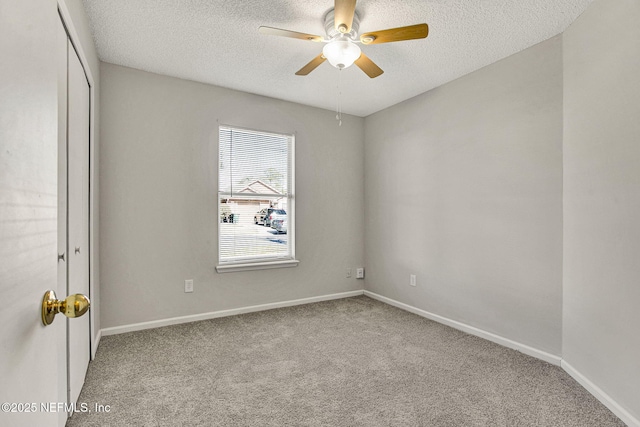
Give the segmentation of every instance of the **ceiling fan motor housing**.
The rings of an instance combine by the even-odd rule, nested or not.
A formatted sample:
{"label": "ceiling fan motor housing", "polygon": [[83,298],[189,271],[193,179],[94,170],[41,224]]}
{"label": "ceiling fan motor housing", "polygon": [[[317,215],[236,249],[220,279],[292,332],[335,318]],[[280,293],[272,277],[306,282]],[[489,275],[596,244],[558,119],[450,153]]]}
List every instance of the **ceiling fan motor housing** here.
{"label": "ceiling fan motor housing", "polygon": [[359,29],[359,25],[360,21],[356,11],[354,13],[353,20],[350,32],[344,33],[338,31],[335,27],[335,13],[333,8],[325,16],[325,29],[328,39],[332,40],[340,36],[345,36],[355,41],[357,40],[357,34]]}

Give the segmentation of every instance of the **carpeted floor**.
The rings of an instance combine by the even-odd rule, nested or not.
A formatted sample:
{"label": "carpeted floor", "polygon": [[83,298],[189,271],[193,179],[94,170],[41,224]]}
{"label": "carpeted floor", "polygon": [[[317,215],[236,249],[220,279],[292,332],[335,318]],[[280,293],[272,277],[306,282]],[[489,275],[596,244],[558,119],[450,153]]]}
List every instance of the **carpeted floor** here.
{"label": "carpeted floor", "polygon": [[[67,426],[368,426],[599,426],[625,425],[561,369],[536,359],[362,296],[105,337],[101,340],[96,359],[91,363],[79,402],[87,403],[92,412],[74,414]],[[110,405],[110,412],[95,413],[95,404]]]}

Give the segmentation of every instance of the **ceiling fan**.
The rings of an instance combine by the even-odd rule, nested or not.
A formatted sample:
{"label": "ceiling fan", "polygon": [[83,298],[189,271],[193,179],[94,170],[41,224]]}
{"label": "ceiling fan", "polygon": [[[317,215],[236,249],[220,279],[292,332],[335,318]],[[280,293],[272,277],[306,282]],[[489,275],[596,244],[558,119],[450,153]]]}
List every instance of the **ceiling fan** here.
{"label": "ceiling fan", "polygon": [[335,0],[334,8],[325,15],[325,25],[326,37],[264,26],[259,27],[259,31],[263,34],[281,36],[316,42],[322,42],[327,43],[320,54],[294,74],[306,76],[326,60],[333,66],[339,69],[344,69],[355,63],[359,68],[371,78],[377,77],[384,72],[360,50],[358,43],[367,45],[426,38],[428,34],[428,27],[426,23],[365,33],[358,38],[359,18],[355,10],[357,0]]}

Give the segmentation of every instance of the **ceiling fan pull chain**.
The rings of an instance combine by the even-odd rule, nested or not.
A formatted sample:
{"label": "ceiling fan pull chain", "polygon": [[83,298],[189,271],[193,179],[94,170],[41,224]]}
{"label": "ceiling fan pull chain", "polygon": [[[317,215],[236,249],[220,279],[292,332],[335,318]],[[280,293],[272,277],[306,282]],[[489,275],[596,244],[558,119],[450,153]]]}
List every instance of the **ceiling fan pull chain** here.
{"label": "ceiling fan pull chain", "polygon": [[337,109],[336,120],[338,120],[338,125],[341,126],[342,124],[342,118],[341,97],[341,87],[342,73],[342,69],[339,69],[339,76],[337,90]]}

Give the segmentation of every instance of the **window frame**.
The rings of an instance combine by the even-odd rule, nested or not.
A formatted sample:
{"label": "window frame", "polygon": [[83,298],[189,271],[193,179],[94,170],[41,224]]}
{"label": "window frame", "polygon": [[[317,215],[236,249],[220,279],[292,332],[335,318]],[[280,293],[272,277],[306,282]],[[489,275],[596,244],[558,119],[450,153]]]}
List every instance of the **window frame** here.
{"label": "window frame", "polygon": [[[217,186],[216,191],[217,195],[216,212],[215,218],[218,225],[217,244],[218,250],[216,272],[221,273],[294,267],[299,263],[295,256],[295,237],[296,233],[295,220],[295,133],[286,133],[260,130],[231,125],[219,124],[217,136],[216,155]],[[288,179],[286,196],[287,200],[287,219],[288,223],[287,236],[289,248],[289,254],[286,258],[280,257],[261,257],[251,261],[246,260],[226,261],[221,261],[221,224],[220,219],[221,199],[233,193],[220,191],[220,133],[222,129],[227,129],[288,138]]]}

